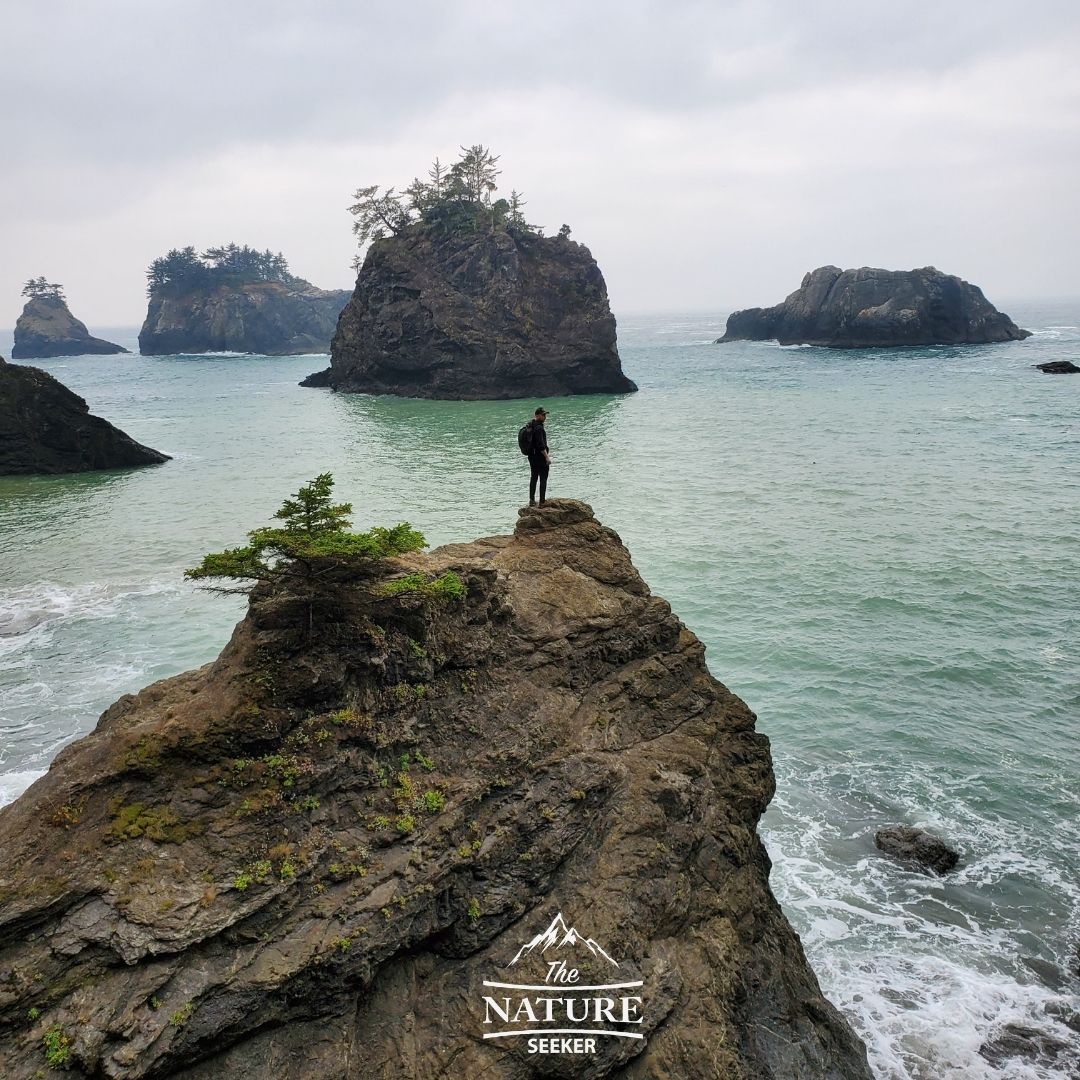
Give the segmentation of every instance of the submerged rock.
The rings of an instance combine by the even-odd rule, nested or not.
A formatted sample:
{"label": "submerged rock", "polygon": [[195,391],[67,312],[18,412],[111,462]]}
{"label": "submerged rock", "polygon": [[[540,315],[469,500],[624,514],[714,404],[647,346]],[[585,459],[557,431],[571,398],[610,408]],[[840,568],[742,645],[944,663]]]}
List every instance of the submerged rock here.
{"label": "submerged rock", "polygon": [[637,386],[623,374],[616,344],[616,326],[603,277],[588,248],[563,236],[547,238],[525,231],[467,229],[447,232],[418,222],[401,233],[372,243],[332,342],[330,384],[335,390],[446,399],[499,399],[634,391]]}
{"label": "submerged rock", "polygon": [[73,316],[62,295],[32,296],[28,299],[16,324],[11,356],[15,359],[27,359],[96,354],[101,355],[127,353],[128,350],[119,345],[90,335],[85,324]]}
{"label": "submerged rock", "polygon": [[929,266],[904,272],[865,267],[843,271],[834,266],[824,266],[804,275],[800,288],[775,307],[743,309],[729,316],[725,333],[718,343],[742,340],[777,340],[781,345],[804,344],[834,348],[862,348],[990,343],[1024,339],[1030,335],[987,301],[978,287]]}
{"label": "submerged rock", "polygon": [[1054,361],[1036,365],[1034,366],[1043,373],[1054,374],[1080,373],[1080,367],[1070,361]]}
{"label": "submerged rock", "polygon": [[959,859],[958,853],[941,840],[925,830],[907,826],[889,826],[875,832],[874,842],[877,848],[887,854],[909,865],[919,868],[929,869],[939,874],[947,873],[955,867]]}
{"label": "submerged rock", "polygon": [[1011,1061],[1020,1060],[1031,1065],[1057,1069],[1070,1066],[1080,1069],[1080,1058],[1069,1041],[1051,1032],[1016,1023],[1007,1023],[995,1038],[985,1041],[979,1048],[979,1054],[996,1068],[1003,1068]]}
{"label": "submerged rock", "polygon": [[[325,566],[309,632],[306,603],[286,583],[256,588],[247,614],[217,661],[118,700],[87,737],[61,750],[48,774],[0,814],[0,1055],[12,1080],[32,1077],[43,1064],[45,1033],[67,1048],[69,1070],[106,1076],[381,1078],[696,1077],[870,1080],[865,1048],[822,991],[768,885],[770,862],[755,827],[775,788],[769,750],[749,708],[709,674],[701,643],[643,583],[619,538],[579,502],[553,499],[547,509],[522,511],[516,532],[393,560],[380,574],[458,572],[467,587],[465,600],[438,607],[383,591],[368,568]],[[527,1034],[485,1040],[484,1034],[554,1027],[614,1029],[639,1038],[599,1035],[531,1052]],[[589,987],[624,983],[597,996]]]}
{"label": "submerged rock", "polygon": [[181,353],[232,352],[283,355],[328,352],[339,314],[351,294],[346,290],[322,290],[297,277],[289,281],[254,281],[165,286],[152,291],[145,320],[139,335],[140,352],[145,355],[163,355]]}
{"label": "submerged rock", "polygon": [[138,443],[104,419],[90,414],[85,401],[45,371],[30,366],[11,364],[0,358],[0,475],[64,473],[157,464],[169,460],[169,456]]}

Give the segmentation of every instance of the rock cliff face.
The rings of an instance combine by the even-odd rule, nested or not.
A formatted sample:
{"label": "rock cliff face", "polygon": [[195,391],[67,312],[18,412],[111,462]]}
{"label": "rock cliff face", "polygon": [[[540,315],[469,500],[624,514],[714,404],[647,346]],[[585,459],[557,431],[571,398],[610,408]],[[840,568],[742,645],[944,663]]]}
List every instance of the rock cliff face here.
{"label": "rock cliff face", "polygon": [[124,347],[90,335],[85,324],[72,315],[65,300],[57,295],[29,298],[16,324],[11,356],[16,359],[26,359],[93,354],[115,354],[129,352]]}
{"label": "rock cliff face", "polygon": [[775,307],[746,309],[732,314],[720,343],[741,340],[777,340],[781,345],[806,344],[834,348],[859,348],[990,343],[1021,339],[1031,336],[987,301],[978,287],[929,267],[908,271],[892,271],[867,267],[842,271],[834,266],[824,266],[805,275],[800,288]]}
{"label": "rock cliff face", "polygon": [[[304,605],[282,587],[256,589],[246,616],[217,661],[123,698],[104,713],[95,732],[60,752],[49,773],[0,814],[0,1056],[10,1079],[35,1077],[51,1044],[75,1074],[114,1077],[463,1078],[581,1077],[870,1080],[864,1048],[821,990],[767,884],[770,864],[755,827],[775,788],[767,738],[754,732],[755,715],[707,672],[701,643],[644,584],[619,539],[580,502],[554,499],[544,511],[522,510],[516,532],[393,561],[391,573],[459,572],[468,596],[455,606],[425,609],[419,600],[381,595],[368,572],[340,567],[324,574],[308,638]],[[530,1053],[526,1034],[484,1039],[485,1033],[552,1028],[620,1030],[575,1053]],[[532,1022],[517,998],[546,983],[555,1015]],[[612,982],[610,1016],[574,999],[567,1023],[565,999]],[[562,990],[549,965],[566,959],[580,986]]]}
{"label": "rock cliff face", "polygon": [[145,355],[215,352],[238,352],[278,355],[327,352],[338,317],[350,294],[347,290],[321,290],[298,278],[289,283],[266,281],[181,288],[171,285],[152,292],[145,321],[139,333],[140,352]]}
{"label": "rock cliff face", "polygon": [[397,236],[377,241],[370,248],[333,340],[328,381],[335,390],[452,399],[536,398],[583,393],[619,393],[637,388],[623,373],[616,346],[616,330],[603,277],[588,248],[564,237],[545,238],[526,233],[468,231],[446,234],[431,226],[415,225]]}
{"label": "rock cliff face", "polygon": [[0,475],[64,473],[157,464],[169,460],[168,456],[138,443],[102,418],[90,414],[86,402],[49,374],[37,368],[9,363],[0,358]]}

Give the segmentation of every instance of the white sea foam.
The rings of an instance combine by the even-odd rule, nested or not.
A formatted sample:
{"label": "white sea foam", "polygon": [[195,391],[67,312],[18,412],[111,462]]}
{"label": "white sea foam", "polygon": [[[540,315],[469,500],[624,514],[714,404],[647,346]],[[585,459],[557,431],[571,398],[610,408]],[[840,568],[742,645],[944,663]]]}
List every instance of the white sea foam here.
{"label": "white sea foam", "polygon": [[190,353],[181,353],[171,354],[176,358],[201,360],[202,359],[232,359],[258,356],[259,354],[244,353],[232,351],[206,351],[208,352]]}
{"label": "white sea foam", "polygon": [[44,774],[44,770],[39,771],[29,770],[23,770],[4,773],[0,773],[0,806],[6,805],[17,798],[36,780]]}
{"label": "white sea foam", "polygon": [[[802,767],[781,775],[778,798],[763,822],[763,836],[774,861],[773,890],[799,932],[825,992],[849,1017],[866,1042],[878,1080],[1071,1080],[1080,1064],[1080,1036],[1059,1017],[1080,1010],[1076,982],[1066,973],[1068,943],[1060,940],[1056,963],[1044,962],[1061,977],[1041,982],[1023,960],[1031,940],[1022,923],[1023,914],[999,903],[1010,882],[1036,882],[1062,911],[1080,909],[1080,883],[1060,871],[1056,857],[1064,846],[1073,857],[1080,852],[1076,830],[1063,829],[1051,842],[1033,827],[1029,834],[1005,833],[991,812],[973,810],[966,796],[979,777],[958,778],[855,761],[840,766]],[[903,819],[943,831],[968,855],[959,868],[944,879],[907,870],[871,851],[866,816],[882,812],[855,793],[855,783],[864,792],[881,791]],[[1011,1058],[996,1068],[978,1051],[1012,1024],[1033,1030],[1065,1047],[1051,1060]]]}
{"label": "white sea foam", "polygon": [[32,645],[37,647],[42,637],[58,624],[75,619],[106,619],[115,617],[133,600],[168,592],[178,592],[181,588],[173,579],[138,583],[112,583],[90,582],[77,586],[66,586],[44,581],[13,589],[0,590],[0,656],[8,655]]}

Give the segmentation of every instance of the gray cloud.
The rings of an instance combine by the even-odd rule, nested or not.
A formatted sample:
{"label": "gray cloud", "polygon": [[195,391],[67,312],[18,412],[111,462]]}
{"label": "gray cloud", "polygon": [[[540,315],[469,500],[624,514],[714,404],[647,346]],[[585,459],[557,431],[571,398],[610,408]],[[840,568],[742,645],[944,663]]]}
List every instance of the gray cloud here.
{"label": "gray cloud", "polygon": [[1017,5],[1013,0],[896,3],[778,0],[743,3],[411,3],[408,7],[325,0],[301,6],[265,0],[58,3],[6,6],[0,94],[10,104],[4,122],[6,200],[0,210],[0,325],[14,323],[21,279],[39,272],[66,282],[77,315],[100,324],[139,321],[144,265],[169,245],[235,240],[284,249],[298,271],[325,285],[346,284],[351,245],[345,205],[357,184],[406,182],[437,153],[451,156],[460,142],[485,141],[502,154],[506,183],[526,190],[534,219],[554,227],[567,220],[602,262],[616,309],[711,308],[779,299],[808,267],[824,262],[939,265],[983,283],[991,297],[1080,292],[1072,251],[1076,249],[1080,14],[1074,0]]}

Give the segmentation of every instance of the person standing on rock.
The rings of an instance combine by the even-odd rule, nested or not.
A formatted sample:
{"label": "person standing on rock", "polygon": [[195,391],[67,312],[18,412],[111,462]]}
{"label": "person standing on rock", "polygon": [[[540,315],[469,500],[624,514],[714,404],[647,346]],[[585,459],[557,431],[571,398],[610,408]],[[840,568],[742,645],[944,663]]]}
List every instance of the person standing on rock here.
{"label": "person standing on rock", "polygon": [[537,485],[539,481],[539,505],[544,507],[546,498],[546,489],[551,459],[545,427],[547,412],[543,407],[538,407],[535,411],[533,419],[526,425],[530,432],[528,456],[531,472],[529,506],[536,505]]}

